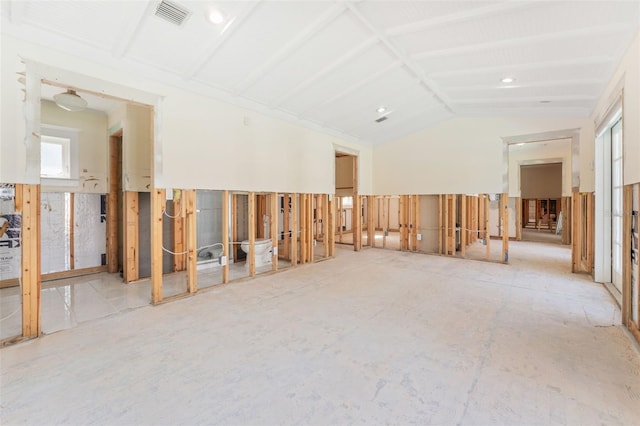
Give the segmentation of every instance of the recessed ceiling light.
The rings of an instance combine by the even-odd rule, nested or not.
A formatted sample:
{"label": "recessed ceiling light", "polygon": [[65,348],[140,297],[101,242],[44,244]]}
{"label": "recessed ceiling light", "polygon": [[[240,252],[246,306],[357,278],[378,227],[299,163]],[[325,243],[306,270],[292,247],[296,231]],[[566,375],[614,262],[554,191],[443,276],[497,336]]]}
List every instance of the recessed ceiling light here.
{"label": "recessed ceiling light", "polygon": [[504,83],[511,83],[515,81],[515,79],[511,77],[506,77],[502,78],[501,82]]}
{"label": "recessed ceiling light", "polygon": [[208,16],[209,21],[214,24],[220,24],[225,21],[224,20],[224,16],[222,12],[218,9],[214,8],[209,11]]}
{"label": "recessed ceiling light", "polygon": [[377,108],[377,112],[379,113],[383,113],[387,111],[387,108],[383,106],[381,106]]}

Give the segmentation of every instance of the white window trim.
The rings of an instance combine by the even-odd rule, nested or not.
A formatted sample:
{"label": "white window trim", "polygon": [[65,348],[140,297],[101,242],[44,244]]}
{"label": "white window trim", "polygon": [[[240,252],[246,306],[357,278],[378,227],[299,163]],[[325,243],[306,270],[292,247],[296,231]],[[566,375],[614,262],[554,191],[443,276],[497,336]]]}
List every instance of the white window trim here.
{"label": "white window trim", "polygon": [[69,177],[64,178],[42,177],[41,175],[41,184],[47,186],[77,186],[79,182],[79,139],[80,129],[46,124],[41,124],[41,135],[46,136],[51,136],[55,137],[66,138],[70,140],[69,147]]}

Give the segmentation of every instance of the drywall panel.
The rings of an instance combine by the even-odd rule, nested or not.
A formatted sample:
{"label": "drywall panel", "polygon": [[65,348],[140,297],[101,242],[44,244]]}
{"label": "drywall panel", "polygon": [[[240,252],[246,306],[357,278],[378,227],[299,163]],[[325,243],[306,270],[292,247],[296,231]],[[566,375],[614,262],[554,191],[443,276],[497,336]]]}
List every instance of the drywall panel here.
{"label": "drywall panel", "polygon": [[75,269],[79,269],[100,266],[106,263],[106,200],[104,195],[96,194],[75,193],[74,196],[74,265]]}
{"label": "drywall panel", "polygon": [[581,127],[580,140],[588,136],[588,129],[591,125],[588,119],[574,118],[464,117],[451,119],[392,142],[374,147],[374,192],[379,193],[406,194],[481,193],[499,193],[503,192],[502,177],[506,159],[503,159],[503,137],[532,134]]}
{"label": "drywall panel", "polygon": [[41,100],[41,125],[50,125],[79,130],[78,137],[77,157],[79,178],[76,185],[60,187],[42,184],[44,190],[54,192],[76,192],[103,193],[107,191],[108,152],[107,115],[101,111],[88,110],[77,112],[65,111],[49,100]]}
{"label": "drywall panel", "polygon": [[[153,158],[154,185],[161,188],[223,189],[249,191],[315,193],[331,193],[335,192],[334,157],[335,146],[346,147],[358,155],[359,194],[373,194],[372,165],[373,154],[371,148],[349,139],[333,135],[318,125],[314,128],[291,117],[273,118],[247,108],[243,108],[180,88],[182,81],[173,79],[171,86],[152,79],[145,66],[140,66],[138,74],[116,68],[111,54],[96,59],[96,53],[73,56],[56,51],[54,47],[44,47],[3,35],[1,56],[2,72],[2,104],[0,152],[13,152],[11,161],[4,154],[0,160],[0,181],[11,183],[28,180],[26,173],[26,148],[16,141],[24,140],[25,119],[22,113],[21,90],[23,85],[15,79],[15,72],[24,71],[25,66],[20,63],[22,57],[35,62],[38,75],[80,88],[154,106],[160,119],[154,126],[154,145],[158,147],[158,156]],[[211,89],[209,94],[223,98],[229,95]],[[131,184],[142,190],[141,186],[137,183]],[[89,56],[102,62],[90,61]]]}
{"label": "drywall panel", "polygon": [[47,193],[43,192],[41,195],[41,273],[44,274],[70,270],[70,249],[71,245],[70,234],[70,193],[53,192]]}
{"label": "drywall panel", "polygon": [[[597,106],[592,115],[592,126],[598,126],[609,109],[619,97],[621,89],[624,93],[623,101],[624,175],[624,184],[640,183],[640,126],[640,32],[639,30],[626,52],[598,102]],[[591,137],[590,146],[594,146],[595,137]]]}
{"label": "drywall panel", "polygon": [[438,195],[424,195],[419,197],[420,207],[420,227],[418,231],[421,236],[421,240],[418,241],[418,250],[422,252],[431,253],[438,253],[438,229],[439,222]]}
{"label": "drywall panel", "polygon": [[562,163],[560,180],[561,184],[560,193],[564,196],[571,196],[572,190],[572,144],[571,139],[562,139],[558,140],[532,143],[527,143],[523,145],[509,145],[509,196],[528,198],[524,195],[521,195],[521,166],[525,165],[555,163]]}
{"label": "drywall panel", "polygon": [[126,116],[123,128],[123,185],[125,191],[148,192],[151,187],[151,175],[152,153],[151,133],[152,129],[153,112],[152,108],[130,104],[126,106]]}
{"label": "drywall panel", "polygon": [[563,163],[548,163],[550,164],[528,165],[520,165],[521,183],[521,198],[560,198],[563,196],[562,185]]}

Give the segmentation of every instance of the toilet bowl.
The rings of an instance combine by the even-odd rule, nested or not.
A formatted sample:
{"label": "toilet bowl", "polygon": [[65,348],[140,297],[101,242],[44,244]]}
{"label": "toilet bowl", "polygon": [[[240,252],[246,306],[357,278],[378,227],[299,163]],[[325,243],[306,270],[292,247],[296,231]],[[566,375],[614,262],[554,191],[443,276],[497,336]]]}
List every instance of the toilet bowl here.
{"label": "toilet bowl", "polygon": [[[255,264],[256,268],[259,267],[272,264],[272,243],[271,239],[255,239]],[[241,249],[249,256],[249,240],[245,240],[241,242]],[[247,262],[246,266],[248,267],[249,263]]]}

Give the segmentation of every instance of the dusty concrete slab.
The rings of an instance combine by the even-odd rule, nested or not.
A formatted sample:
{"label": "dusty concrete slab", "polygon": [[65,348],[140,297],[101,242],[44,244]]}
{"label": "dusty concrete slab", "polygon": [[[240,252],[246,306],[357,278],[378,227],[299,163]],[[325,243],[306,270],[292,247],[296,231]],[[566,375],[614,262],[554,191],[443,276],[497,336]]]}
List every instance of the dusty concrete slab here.
{"label": "dusty concrete slab", "polygon": [[619,312],[605,289],[585,276],[569,274],[569,249],[532,243],[510,243],[510,265],[505,265],[371,249],[358,253],[340,249],[336,259],[205,291],[198,296],[155,307],[145,307],[100,319],[1,351],[2,424],[334,424],[360,423],[377,424],[640,424],[640,357],[621,327]]}

